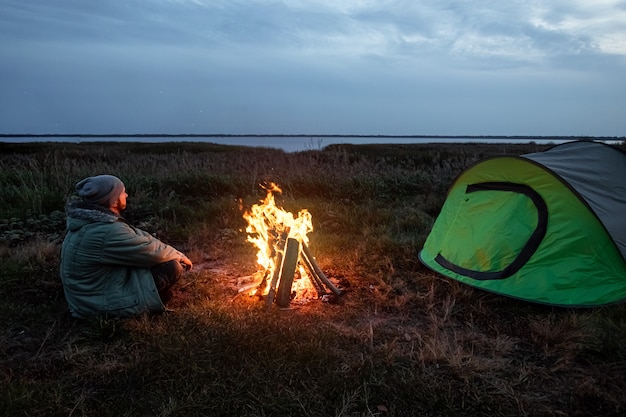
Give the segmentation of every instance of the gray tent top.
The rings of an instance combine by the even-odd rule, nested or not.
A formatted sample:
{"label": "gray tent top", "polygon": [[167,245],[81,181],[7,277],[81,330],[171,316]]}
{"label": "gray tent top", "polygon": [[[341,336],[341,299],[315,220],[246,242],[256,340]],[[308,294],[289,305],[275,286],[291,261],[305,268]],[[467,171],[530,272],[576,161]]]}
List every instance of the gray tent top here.
{"label": "gray tent top", "polygon": [[558,145],[544,152],[522,155],[523,157],[539,163],[557,174],[568,183],[570,187],[580,194],[598,217],[616,244],[622,256],[626,261],[626,153],[602,143],[578,141]]}

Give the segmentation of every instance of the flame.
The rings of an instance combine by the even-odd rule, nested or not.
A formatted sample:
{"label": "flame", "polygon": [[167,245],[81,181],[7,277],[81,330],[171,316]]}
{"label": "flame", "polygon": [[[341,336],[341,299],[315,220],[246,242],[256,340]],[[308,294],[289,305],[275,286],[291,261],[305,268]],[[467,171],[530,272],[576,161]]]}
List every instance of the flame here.
{"label": "flame", "polygon": [[[286,238],[295,238],[301,243],[308,244],[307,234],[313,230],[311,214],[305,208],[299,211],[296,217],[291,213],[276,205],[274,193],[283,193],[279,186],[272,182],[268,185],[262,186],[267,192],[264,200],[252,206],[243,216],[248,223],[246,228],[247,240],[257,248],[257,263],[261,268],[267,284],[263,290],[263,294],[267,294],[271,285],[270,281],[277,268],[282,266],[275,264],[277,253],[283,252]],[[314,287],[307,277],[305,269],[300,264],[298,270],[302,279],[294,280],[292,288],[298,297]],[[252,294],[257,291],[253,289]]]}

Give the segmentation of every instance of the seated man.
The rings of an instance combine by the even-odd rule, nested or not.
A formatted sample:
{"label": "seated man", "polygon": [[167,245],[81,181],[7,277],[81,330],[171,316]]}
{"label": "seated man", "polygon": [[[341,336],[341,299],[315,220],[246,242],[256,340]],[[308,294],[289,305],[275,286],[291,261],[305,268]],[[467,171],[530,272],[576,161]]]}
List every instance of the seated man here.
{"label": "seated man", "polygon": [[125,208],[127,195],[124,184],[119,178],[109,175],[99,175],[84,179],[76,184],[77,199],[66,206],[67,224],[67,234],[62,244],[60,273],[70,313],[77,318],[101,315],[126,317],[145,312],[155,313],[165,311],[163,296],[172,284],[179,280],[184,271],[192,269],[192,263],[186,255],[149,234],[128,224],[120,215]]}

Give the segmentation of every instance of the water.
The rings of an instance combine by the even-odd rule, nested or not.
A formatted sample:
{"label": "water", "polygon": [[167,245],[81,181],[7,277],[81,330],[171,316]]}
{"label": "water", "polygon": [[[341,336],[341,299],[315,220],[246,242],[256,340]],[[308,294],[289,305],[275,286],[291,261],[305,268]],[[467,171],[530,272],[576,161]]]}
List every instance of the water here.
{"label": "water", "polygon": [[[397,144],[478,142],[501,143],[509,143],[513,142],[524,143],[532,142],[539,143],[560,143],[580,139],[575,137],[556,136],[552,137],[544,136],[526,136],[522,137],[506,136],[367,136],[332,136],[328,135],[320,136],[311,135],[285,136],[254,136],[232,135],[228,136],[210,135],[165,135],[153,136],[143,135],[127,136],[115,135],[111,136],[103,135],[74,135],[70,136],[54,135],[35,135],[31,136],[23,135],[16,136],[2,135],[0,139],[0,143],[53,142],[69,142],[73,143],[90,142],[136,142],[153,143],[176,142],[200,142],[255,147],[264,147],[281,149],[287,152],[296,152],[310,150],[320,150],[329,145],[336,144]],[[585,138],[612,142],[622,142],[625,138]]]}

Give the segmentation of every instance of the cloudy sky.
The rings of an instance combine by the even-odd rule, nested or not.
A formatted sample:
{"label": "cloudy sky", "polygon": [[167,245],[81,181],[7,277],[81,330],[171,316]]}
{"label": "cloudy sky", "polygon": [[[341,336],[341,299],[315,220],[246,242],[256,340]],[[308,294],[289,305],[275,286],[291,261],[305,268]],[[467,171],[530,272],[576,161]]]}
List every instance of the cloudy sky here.
{"label": "cloudy sky", "polygon": [[0,0],[0,133],[157,133],[459,135],[547,135],[626,136],[626,0],[283,0]]}

